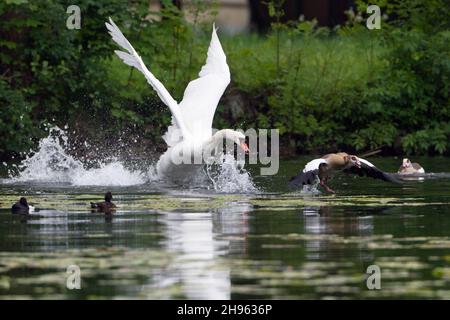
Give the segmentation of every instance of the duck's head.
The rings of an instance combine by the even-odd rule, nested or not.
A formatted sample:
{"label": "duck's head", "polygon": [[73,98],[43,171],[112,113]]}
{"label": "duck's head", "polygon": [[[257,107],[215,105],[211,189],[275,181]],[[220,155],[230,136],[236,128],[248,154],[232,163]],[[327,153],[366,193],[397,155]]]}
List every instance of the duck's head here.
{"label": "duck's head", "polygon": [[408,158],[404,158],[402,164],[402,168],[404,168],[405,169],[410,167],[411,166],[411,162]]}
{"label": "duck's head", "polygon": [[24,206],[28,207],[27,199],[25,197],[21,197],[19,201],[19,203],[23,205]]}
{"label": "duck's head", "polygon": [[110,192],[108,192],[106,193],[104,198],[106,202],[111,202],[112,198],[112,193]]}

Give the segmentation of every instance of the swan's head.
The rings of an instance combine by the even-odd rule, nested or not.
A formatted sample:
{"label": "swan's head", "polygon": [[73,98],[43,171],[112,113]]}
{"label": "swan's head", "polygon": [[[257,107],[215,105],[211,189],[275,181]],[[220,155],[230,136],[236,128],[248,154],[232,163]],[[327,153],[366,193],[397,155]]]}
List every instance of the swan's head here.
{"label": "swan's head", "polygon": [[406,168],[405,169],[410,167],[411,166],[411,162],[408,158],[404,158],[402,164],[402,168]]}
{"label": "swan's head", "polygon": [[249,148],[245,141],[245,135],[241,132],[229,129],[223,129],[225,130],[221,130],[216,133],[219,137],[220,138],[224,138],[227,140],[232,141],[242,149],[245,153],[249,153]]}

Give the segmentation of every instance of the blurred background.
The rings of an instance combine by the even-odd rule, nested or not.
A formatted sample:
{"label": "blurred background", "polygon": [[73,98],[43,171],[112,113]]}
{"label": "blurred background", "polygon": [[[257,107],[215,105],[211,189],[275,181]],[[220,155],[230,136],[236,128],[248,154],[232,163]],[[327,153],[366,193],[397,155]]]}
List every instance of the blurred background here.
{"label": "blurred background", "polygon": [[[114,54],[116,48],[103,23],[111,16],[142,57],[147,66],[166,87],[176,100],[181,101],[186,84],[196,77],[205,60],[213,21],[219,26],[219,35],[230,66],[232,81],[220,102],[214,121],[215,128],[279,128],[281,136],[281,155],[286,158],[304,154],[344,150],[358,153],[379,150],[384,154],[448,155],[450,151],[450,111],[449,94],[450,58],[450,13],[447,0],[420,1],[310,0],[276,0],[260,1],[250,0],[190,1],[122,0],[76,1],[80,10],[80,29],[67,28],[72,13],[66,10],[74,1],[56,0],[8,0],[0,2],[0,160],[6,162],[23,158],[54,125],[66,128],[70,139],[70,152],[83,157],[126,156],[138,157],[158,154],[166,147],[161,137],[170,121],[170,114],[140,73],[123,64]],[[371,3],[381,8],[380,29],[369,30],[365,24],[370,15],[366,10]]]}
{"label": "blurred background", "polygon": [[[265,1],[249,0],[219,0],[215,3],[218,7],[217,16],[215,19],[216,23],[221,26],[223,30],[229,33],[235,33],[252,31],[267,32],[270,28],[272,20],[269,11],[269,5],[279,5],[283,12],[280,18],[281,22],[293,21],[298,20],[301,15],[308,20],[316,19],[318,25],[332,27],[344,23],[347,19],[345,11],[355,7],[355,2],[352,0],[320,0],[316,1],[306,0]],[[186,16],[187,20],[191,23],[195,21],[195,16],[189,15],[190,9],[195,3],[195,1],[173,1],[173,4],[180,8]],[[160,10],[164,4],[158,0],[152,0],[150,3],[150,10]]]}

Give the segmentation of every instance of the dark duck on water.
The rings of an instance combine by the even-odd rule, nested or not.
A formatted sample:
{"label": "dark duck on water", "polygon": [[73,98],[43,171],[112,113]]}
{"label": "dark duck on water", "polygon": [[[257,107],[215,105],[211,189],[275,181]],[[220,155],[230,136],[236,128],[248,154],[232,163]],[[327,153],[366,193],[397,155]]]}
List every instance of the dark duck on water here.
{"label": "dark duck on water", "polygon": [[112,202],[112,194],[111,192],[107,192],[105,195],[104,200],[106,201],[100,202],[96,202],[98,203],[91,202],[91,208],[96,209],[97,209],[98,212],[102,212],[109,213],[116,210],[115,209],[118,207]]}
{"label": "dark duck on water", "polygon": [[391,182],[400,182],[390,174],[380,170],[367,160],[358,157],[354,155],[350,155],[344,152],[339,152],[325,155],[321,158],[315,159],[307,163],[302,171],[296,176],[292,178],[289,183],[289,187],[293,188],[306,185],[310,185],[312,186],[318,184],[324,188],[328,193],[336,193],[325,183],[337,172],[342,171],[346,173],[359,175],[360,176],[366,176]]}
{"label": "dark duck on water", "polygon": [[21,197],[19,201],[14,204],[11,209],[13,214],[27,214],[34,211],[34,207],[28,204],[27,200],[25,197]]}

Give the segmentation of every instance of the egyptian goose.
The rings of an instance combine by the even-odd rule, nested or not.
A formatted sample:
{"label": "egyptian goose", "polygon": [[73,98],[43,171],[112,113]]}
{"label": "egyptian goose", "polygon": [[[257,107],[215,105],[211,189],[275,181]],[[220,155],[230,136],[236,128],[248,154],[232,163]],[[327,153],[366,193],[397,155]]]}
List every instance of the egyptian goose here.
{"label": "egyptian goose", "polygon": [[366,176],[392,182],[398,182],[393,176],[380,170],[367,160],[360,158],[354,155],[350,155],[344,152],[337,153],[328,154],[320,158],[312,160],[306,164],[302,172],[301,172],[290,180],[289,185],[291,188],[305,185],[313,185],[320,184],[328,193],[336,193],[326,185],[327,181],[333,176],[335,172],[342,171],[347,173],[356,174],[360,176]]}
{"label": "egyptian goose", "polygon": [[411,163],[411,161],[407,158],[405,158],[404,157],[403,162],[398,171],[398,173],[403,175],[412,174],[424,174],[425,172],[424,168],[419,164],[417,163]]}
{"label": "egyptian goose", "polygon": [[109,213],[112,211],[113,211],[118,207],[113,203],[112,202],[112,194],[111,192],[107,192],[104,197],[105,201],[103,202],[99,202],[95,203],[91,202],[91,208],[96,209],[97,209],[98,212],[102,212]]}
{"label": "egyptian goose", "polygon": [[34,207],[28,204],[27,200],[25,197],[21,197],[19,201],[14,204],[11,209],[13,214],[27,214],[34,211]]}

